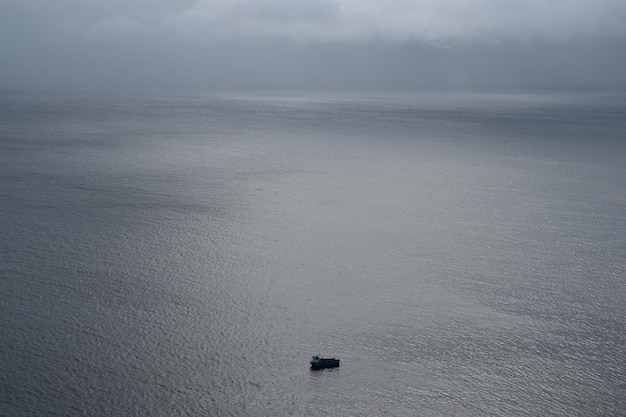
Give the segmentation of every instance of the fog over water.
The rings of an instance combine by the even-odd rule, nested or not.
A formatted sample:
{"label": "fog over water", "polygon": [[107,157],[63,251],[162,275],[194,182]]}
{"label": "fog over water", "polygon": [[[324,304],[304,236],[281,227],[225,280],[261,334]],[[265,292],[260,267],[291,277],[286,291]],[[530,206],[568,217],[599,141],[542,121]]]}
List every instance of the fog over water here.
{"label": "fog over water", "polygon": [[59,90],[287,90],[291,89],[358,90],[450,89],[591,88],[624,88],[626,84],[626,6],[622,0],[543,1],[449,0],[430,1],[310,0],[148,1],[29,1],[1,0],[0,5],[0,56],[3,62],[0,89]]}

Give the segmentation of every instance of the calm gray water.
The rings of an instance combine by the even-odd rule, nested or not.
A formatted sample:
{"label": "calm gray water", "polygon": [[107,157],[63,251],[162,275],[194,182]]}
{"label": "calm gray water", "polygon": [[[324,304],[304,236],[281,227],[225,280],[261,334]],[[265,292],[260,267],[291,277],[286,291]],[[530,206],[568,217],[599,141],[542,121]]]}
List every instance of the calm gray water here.
{"label": "calm gray water", "polygon": [[[626,409],[626,95],[602,93],[550,94],[275,95],[103,96],[2,93],[0,101],[0,416],[372,416],[624,416]],[[342,361],[339,369],[311,372],[307,360],[314,354],[338,356]]]}

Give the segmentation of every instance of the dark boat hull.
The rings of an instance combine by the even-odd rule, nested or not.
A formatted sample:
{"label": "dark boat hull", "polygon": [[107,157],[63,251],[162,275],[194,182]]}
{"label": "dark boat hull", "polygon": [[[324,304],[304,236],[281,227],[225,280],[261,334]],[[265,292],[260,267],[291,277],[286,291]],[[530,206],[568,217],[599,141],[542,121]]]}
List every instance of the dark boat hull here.
{"label": "dark boat hull", "polygon": [[311,361],[310,363],[311,365],[311,369],[315,370],[322,369],[331,368],[335,368],[340,366],[340,360],[338,359],[331,358],[329,359],[320,359],[316,361]]}

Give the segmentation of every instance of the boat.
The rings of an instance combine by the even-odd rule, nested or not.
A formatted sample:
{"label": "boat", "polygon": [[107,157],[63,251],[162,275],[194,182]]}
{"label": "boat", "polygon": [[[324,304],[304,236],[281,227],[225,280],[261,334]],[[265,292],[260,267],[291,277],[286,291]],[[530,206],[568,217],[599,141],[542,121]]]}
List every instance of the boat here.
{"label": "boat", "polygon": [[335,358],[324,358],[316,355],[311,358],[310,362],[311,366],[311,369],[315,370],[320,369],[340,367],[340,360]]}

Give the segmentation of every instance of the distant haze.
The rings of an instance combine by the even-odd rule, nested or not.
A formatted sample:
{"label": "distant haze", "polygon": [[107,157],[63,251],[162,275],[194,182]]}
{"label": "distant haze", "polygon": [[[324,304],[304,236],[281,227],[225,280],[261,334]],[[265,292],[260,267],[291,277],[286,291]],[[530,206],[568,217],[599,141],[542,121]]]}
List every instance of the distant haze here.
{"label": "distant haze", "polygon": [[5,89],[340,89],[511,88],[626,88],[626,1],[620,0],[299,0],[97,0],[0,0],[0,88]]}

